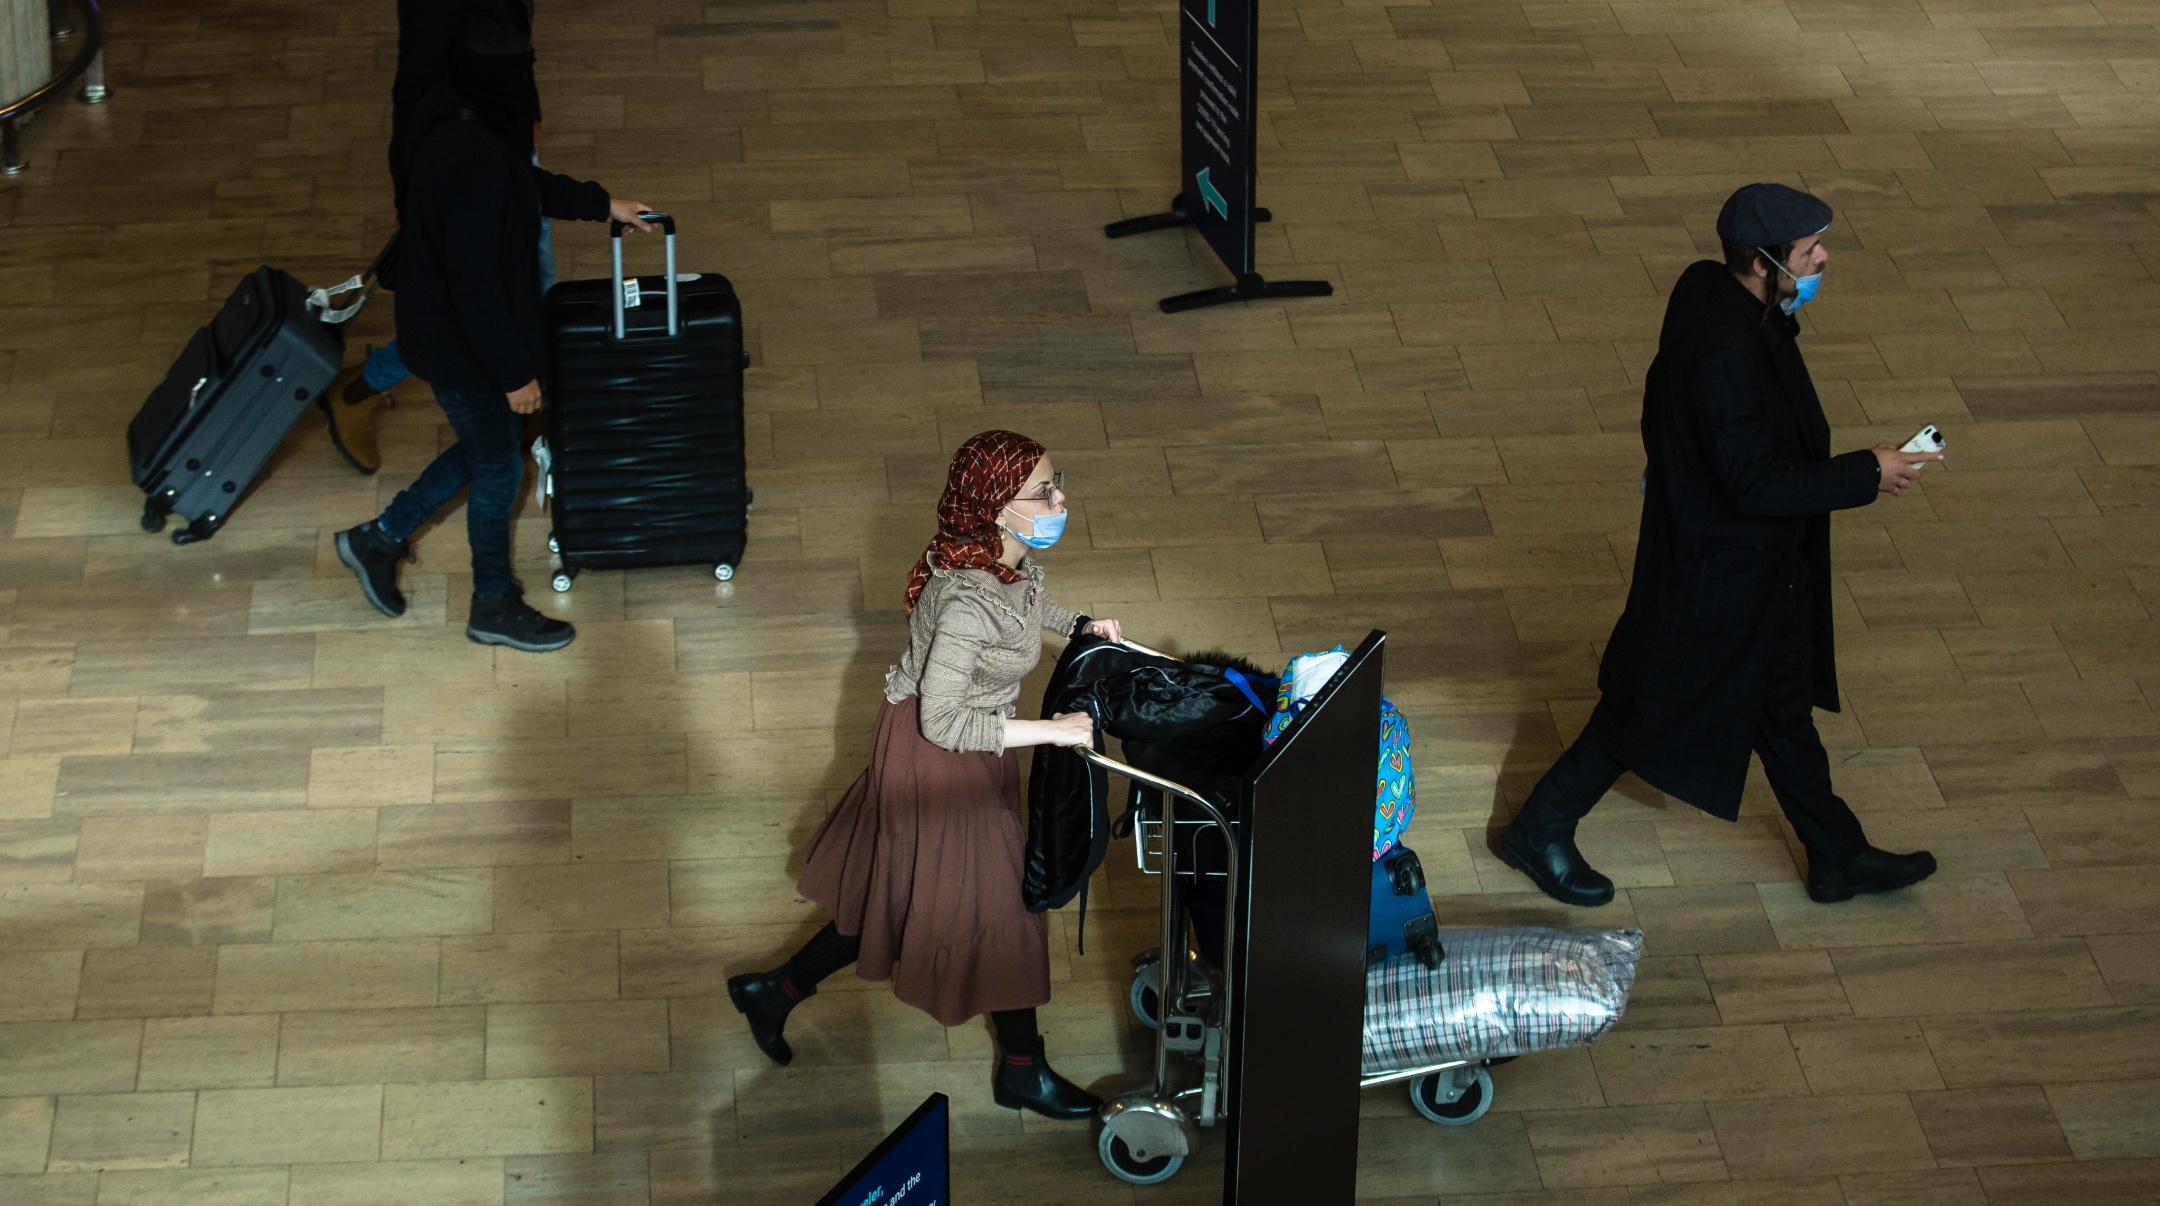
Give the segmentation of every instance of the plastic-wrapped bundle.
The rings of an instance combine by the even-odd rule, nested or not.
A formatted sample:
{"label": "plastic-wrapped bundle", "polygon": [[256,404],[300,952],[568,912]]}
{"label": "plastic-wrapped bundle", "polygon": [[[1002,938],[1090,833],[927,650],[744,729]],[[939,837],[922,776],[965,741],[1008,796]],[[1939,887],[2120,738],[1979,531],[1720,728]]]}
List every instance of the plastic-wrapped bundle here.
{"label": "plastic-wrapped bundle", "polygon": [[1397,957],[1368,969],[1364,1024],[1363,1073],[1370,1075],[1462,1059],[1493,1058],[1589,1044],[1617,1022],[1624,1009],[1643,947],[1640,931],[1543,928],[1441,929],[1445,958],[1438,969],[1428,970],[1415,957]]}

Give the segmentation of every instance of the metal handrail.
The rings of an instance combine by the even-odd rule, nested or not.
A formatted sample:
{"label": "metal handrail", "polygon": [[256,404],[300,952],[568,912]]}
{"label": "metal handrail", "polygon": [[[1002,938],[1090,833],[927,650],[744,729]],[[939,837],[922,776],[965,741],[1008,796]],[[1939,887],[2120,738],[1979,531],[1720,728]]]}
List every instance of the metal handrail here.
{"label": "metal handrail", "polygon": [[31,114],[87,73],[94,76],[85,88],[83,100],[95,104],[104,100],[107,92],[103,79],[101,56],[104,38],[103,18],[97,0],[72,0],[82,16],[82,44],[69,64],[43,85],[0,110],[0,170],[9,175],[19,174],[28,164],[20,156],[19,125],[22,118]]}

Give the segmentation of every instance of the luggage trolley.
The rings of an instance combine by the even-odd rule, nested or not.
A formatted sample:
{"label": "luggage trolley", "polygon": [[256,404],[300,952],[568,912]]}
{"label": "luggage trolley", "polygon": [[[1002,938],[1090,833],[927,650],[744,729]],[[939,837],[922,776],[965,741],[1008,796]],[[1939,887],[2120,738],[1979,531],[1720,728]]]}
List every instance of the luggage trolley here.
{"label": "luggage trolley", "polygon": [[[1134,813],[1135,864],[1142,873],[1162,877],[1160,944],[1137,954],[1127,1000],[1135,1016],[1156,1032],[1152,1086],[1112,1098],[1102,1106],[1098,1154],[1111,1174],[1134,1184],[1157,1184],[1173,1177],[1198,1144],[1198,1128],[1221,1124],[1227,1107],[1223,1079],[1226,1020],[1232,1012],[1234,985],[1187,940],[1187,894],[1203,880],[1221,880],[1225,887],[1224,943],[1227,949],[1235,940],[1238,853],[1236,821],[1221,806],[1193,789],[1082,747],[1075,751],[1088,762],[1163,794],[1158,812],[1143,804]],[[1426,1120],[1458,1127],[1475,1122],[1491,1108],[1495,1093],[1490,1068],[1511,1061],[1515,1055],[1448,1059],[1366,1069],[1360,1077],[1360,1088],[1405,1082],[1413,1106]],[[1172,1068],[1172,1053],[1200,1064],[1200,1084],[1178,1088]],[[1201,856],[1201,840],[1211,830],[1221,836],[1226,854],[1218,867]],[[1383,976],[1394,963],[1420,966],[1416,955],[1405,955],[1367,973]]]}
{"label": "luggage trolley", "polygon": [[[1156,1030],[1152,1087],[1121,1094],[1100,1107],[1099,1157],[1114,1176],[1137,1185],[1168,1181],[1198,1145],[1197,1127],[1218,1125],[1223,1119],[1224,1026],[1231,1012],[1233,987],[1228,978],[1208,966],[1188,944],[1181,884],[1203,876],[1224,878],[1228,903],[1237,881],[1237,830],[1222,808],[1192,789],[1082,747],[1075,749],[1086,761],[1162,794],[1159,815],[1148,819],[1145,807],[1135,814],[1134,835],[1137,865],[1143,873],[1161,876],[1160,946],[1135,958],[1136,975],[1130,995],[1134,1010]],[[1197,838],[1210,829],[1222,835],[1227,863],[1219,872],[1202,868],[1197,858]],[[1197,1059],[1202,1069],[1201,1084],[1180,1089],[1173,1086],[1171,1053]],[[1235,944],[1235,908],[1225,907],[1225,945]],[[1181,952],[1182,958],[1162,958],[1163,952]],[[1179,815],[1188,805],[1194,815]]]}

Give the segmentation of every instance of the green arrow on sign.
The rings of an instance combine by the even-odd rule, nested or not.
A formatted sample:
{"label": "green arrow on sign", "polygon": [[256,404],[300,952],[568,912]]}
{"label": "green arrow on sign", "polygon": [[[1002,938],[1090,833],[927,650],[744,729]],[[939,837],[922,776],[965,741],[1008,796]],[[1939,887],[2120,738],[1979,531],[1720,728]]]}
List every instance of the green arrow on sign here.
{"label": "green arrow on sign", "polygon": [[1210,180],[1211,167],[1201,169],[1196,175],[1195,179],[1203,201],[1204,209],[1211,208],[1224,218],[1228,218],[1227,202],[1223,195],[1213,186]]}

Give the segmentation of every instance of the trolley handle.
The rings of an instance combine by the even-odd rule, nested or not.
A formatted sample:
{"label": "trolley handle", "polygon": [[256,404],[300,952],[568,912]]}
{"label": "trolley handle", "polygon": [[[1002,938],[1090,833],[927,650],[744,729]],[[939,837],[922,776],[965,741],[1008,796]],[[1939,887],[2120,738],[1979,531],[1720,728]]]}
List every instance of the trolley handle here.
{"label": "trolley handle", "polygon": [[[1239,874],[1239,854],[1236,830],[1216,805],[1197,792],[1173,781],[1129,765],[1084,746],[1069,747],[1088,763],[1190,802],[1202,810],[1224,838],[1228,862],[1229,903],[1234,906]],[[1167,943],[1163,950],[1161,999],[1169,1002],[1180,989],[1172,977],[1182,977],[1183,958],[1173,958]],[[1237,909],[1229,906],[1224,912],[1225,959],[1235,949]],[[1235,983],[1226,966],[1223,981],[1223,1019],[1226,1027],[1233,1015]],[[1172,868],[1165,866],[1166,880]]]}
{"label": "trolley handle", "polygon": [[[676,251],[676,225],[672,215],[654,211],[642,211],[638,218],[662,226],[665,243],[665,261],[666,333],[671,339],[681,333]],[[636,290],[635,277],[626,282],[623,272],[623,234],[629,224],[610,219],[612,267],[609,286],[614,338],[621,341],[627,338],[625,307],[626,290]]]}

